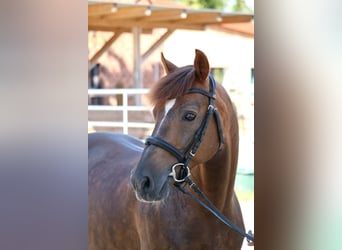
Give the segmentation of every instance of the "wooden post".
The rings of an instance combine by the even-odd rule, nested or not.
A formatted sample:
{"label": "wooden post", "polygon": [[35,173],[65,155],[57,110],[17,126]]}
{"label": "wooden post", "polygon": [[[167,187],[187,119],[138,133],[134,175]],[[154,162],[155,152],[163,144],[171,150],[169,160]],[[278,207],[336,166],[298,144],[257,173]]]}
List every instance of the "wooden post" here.
{"label": "wooden post", "polygon": [[[142,63],[141,56],[140,42],[141,28],[139,27],[135,27],[132,29],[133,37],[134,59],[134,67],[133,74],[134,84],[135,88],[141,88],[143,87],[143,83],[141,67],[141,61]],[[138,94],[135,99],[135,104],[140,106],[141,104],[141,98]]]}

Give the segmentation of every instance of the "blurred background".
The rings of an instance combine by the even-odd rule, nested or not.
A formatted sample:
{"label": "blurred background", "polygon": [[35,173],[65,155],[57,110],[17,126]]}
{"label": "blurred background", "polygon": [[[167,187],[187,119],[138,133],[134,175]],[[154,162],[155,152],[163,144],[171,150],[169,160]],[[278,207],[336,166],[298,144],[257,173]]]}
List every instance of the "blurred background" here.
{"label": "blurred background", "polygon": [[[2,1],[0,11],[0,55],[0,111],[1,115],[0,132],[0,249],[72,249],[87,249],[87,134],[90,127],[88,120],[89,91],[93,91],[86,83],[89,78],[87,73],[91,68],[85,59],[94,57],[89,52],[89,2],[81,0],[69,1],[50,1],[33,0],[29,1]],[[299,1],[261,0],[255,2],[255,63],[257,67],[255,78],[255,162],[255,220],[257,249],[285,249],[336,250],[341,248],[340,237],[342,228],[341,163],[342,136],[341,95],[342,42],[341,27],[341,0],[310,0]],[[192,51],[186,65],[194,62]],[[212,19],[221,20],[216,11]],[[222,20],[230,19],[223,14]]]}
{"label": "blurred background", "polygon": [[195,49],[201,49],[207,56],[210,64],[211,72],[218,83],[223,85],[235,104],[238,114],[240,137],[240,143],[238,169],[235,188],[242,206],[247,229],[253,229],[254,225],[254,38],[253,1],[240,1],[228,0],[224,1],[212,0],[183,1],[158,0],[142,1],[115,1],[111,2],[93,1],[88,1],[88,62],[89,70],[88,131],[111,131],[133,135],[143,140],[146,136],[150,135],[154,125],[150,107],[146,95],[150,87],[165,74],[160,57],[161,51],[169,61],[178,66],[183,66],[193,64]]}

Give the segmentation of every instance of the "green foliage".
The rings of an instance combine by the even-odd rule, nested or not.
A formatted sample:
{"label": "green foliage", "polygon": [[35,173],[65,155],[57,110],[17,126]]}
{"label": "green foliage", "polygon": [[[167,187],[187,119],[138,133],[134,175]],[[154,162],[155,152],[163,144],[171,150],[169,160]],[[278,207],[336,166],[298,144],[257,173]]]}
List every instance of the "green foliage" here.
{"label": "green foliage", "polygon": [[227,8],[234,12],[253,13],[253,10],[247,6],[245,0],[176,0],[181,2],[184,4],[193,8],[198,8],[215,9],[222,10]]}
{"label": "green foliage", "polygon": [[252,13],[253,11],[246,5],[245,0],[236,0],[236,3],[232,6],[232,10],[235,12]]}
{"label": "green foliage", "polygon": [[185,4],[194,8],[199,8],[216,9],[220,9],[222,10],[225,6],[225,2],[226,4],[227,0],[181,0],[181,2]]}

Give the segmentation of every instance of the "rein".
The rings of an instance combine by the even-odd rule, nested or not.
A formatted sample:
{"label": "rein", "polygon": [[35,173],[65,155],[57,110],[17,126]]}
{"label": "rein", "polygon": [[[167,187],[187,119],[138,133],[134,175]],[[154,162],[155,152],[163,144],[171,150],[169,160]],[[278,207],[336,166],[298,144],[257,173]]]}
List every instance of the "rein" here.
{"label": "rein", "polygon": [[179,182],[175,182],[175,186],[186,195],[187,195],[195,201],[205,208],[210,212],[217,218],[222,222],[233,230],[240,234],[242,236],[247,238],[248,243],[253,242],[254,242],[254,238],[252,234],[252,231],[250,229],[247,234],[240,228],[234,224],[217,209],[212,203],[203,193],[193,181],[189,178],[190,174],[184,178],[184,183],[189,185],[192,190],[201,198],[205,201],[204,202],[199,199],[194,195],[191,193],[183,186]]}
{"label": "rein", "polygon": [[[210,74],[209,76],[209,81],[210,87],[209,92],[199,88],[192,88],[188,90],[186,94],[197,93],[207,96],[209,99],[209,105],[205,116],[200,126],[196,131],[192,140],[186,148],[184,152],[180,151],[171,144],[159,137],[151,136],[147,137],[145,144],[148,145],[153,145],[162,148],[177,158],[179,162],[173,165],[169,176],[173,178],[175,182],[174,185],[182,192],[204,207],[226,225],[244,237],[246,237],[248,242],[254,242],[254,238],[250,230],[247,234],[240,228],[234,224],[219,211],[212,203],[201,191],[195,183],[190,179],[190,175],[189,163],[196,153],[202,141],[211,117],[213,114],[216,121],[219,140],[219,145],[218,150],[220,150],[224,142],[222,127],[218,111],[214,106],[216,82]],[[190,188],[203,200],[199,199],[184,187],[189,184]],[[180,174],[178,179],[177,175],[177,167],[179,167]]]}

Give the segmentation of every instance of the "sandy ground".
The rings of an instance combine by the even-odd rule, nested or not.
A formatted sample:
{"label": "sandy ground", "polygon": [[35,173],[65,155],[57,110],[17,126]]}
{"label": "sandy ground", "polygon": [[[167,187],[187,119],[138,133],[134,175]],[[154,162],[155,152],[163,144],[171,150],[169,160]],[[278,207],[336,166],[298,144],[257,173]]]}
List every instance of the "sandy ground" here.
{"label": "sandy ground", "polygon": [[[246,231],[251,230],[254,234],[254,200],[249,200],[251,201],[240,201],[240,205],[242,210],[245,226]],[[254,246],[248,246],[246,241],[245,239],[243,245],[241,249],[244,250],[254,250]]]}

